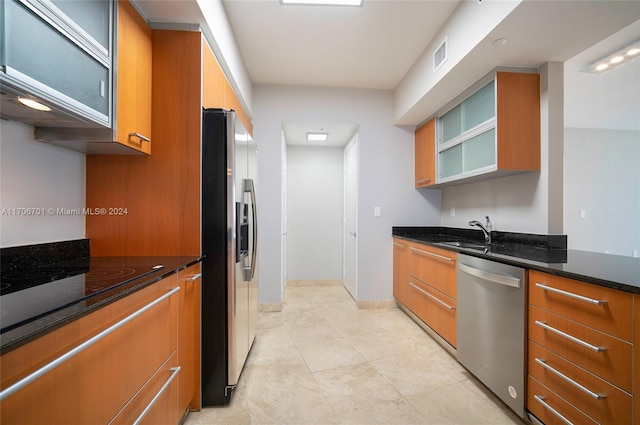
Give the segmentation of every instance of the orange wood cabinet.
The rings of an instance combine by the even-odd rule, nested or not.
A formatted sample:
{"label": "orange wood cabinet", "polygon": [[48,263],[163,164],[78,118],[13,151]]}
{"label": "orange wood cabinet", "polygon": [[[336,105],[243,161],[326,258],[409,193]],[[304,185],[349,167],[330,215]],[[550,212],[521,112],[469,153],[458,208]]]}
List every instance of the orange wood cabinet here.
{"label": "orange wood cabinet", "polygon": [[456,347],[457,340],[456,321],[456,299],[449,297],[443,293],[413,278],[410,283],[411,310],[422,320],[437,333],[454,347]]}
{"label": "orange wood cabinet", "polygon": [[87,208],[126,208],[126,215],[95,215],[86,217],[86,232],[91,241],[91,256],[122,255],[169,255],[200,256],[200,167],[201,118],[203,106],[224,108],[225,104],[214,104],[225,98],[227,82],[217,65],[209,47],[200,33],[187,31],[152,30],[153,53],[152,58],[152,108],[153,156],[88,155],[86,162],[86,190]]}
{"label": "orange wood cabinet", "polygon": [[414,278],[430,286],[452,298],[457,298],[456,264],[457,254],[454,252],[424,245],[416,244],[410,248],[410,275]]}
{"label": "orange wood cabinet", "polygon": [[409,251],[410,243],[401,239],[393,238],[393,294],[396,299],[406,307],[410,306],[409,275]]}
{"label": "orange wood cabinet", "polygon": [[436,139],[435,118],[433,118],[415,130],[415,188],[427,187],[436,183],[436,156],[435,143]]}
{"label": "orange wood cabinet", "polygon": [[[409,243],[407,248],[409,257],[404,259],[407,269],[403,272],[398,271],[398,275],[408,283],[408,290],[406,307],[431,328],[454,347],[456,346],[456,290],[457,286],[456,277],[456,267],[457,253],[415,243]],[[397,274],[394,268],[394,279]]]}
{"label": "orange wood cabinet", "polygon": [[607,424],[632,423],[634,398],[634,381],[633,364],[634,348],[633,323],[634,319],[633,294],[575,280],[530,270],[529,274],[528,361],[528,409],[546,423],[563,423],[558,414],[575,423],[596,423]]}
{"label": "orange wood cabinet", "polygon": [[202,88],[202,106],[205,108],[222,108],[235,111],[238,118],[250,134],[254,134],[252,124],[248,116],[244,110],[229,81],[226,77],[209,44],[203,39],[202,48],[203,71]]}
{"label": "orange wood cabinet", "polygon": [[640,294],[634,294],[635,314],[635,324],[634,347],[634,366],[633,370],[634,382],[634,424],[640,425]]}
{"label": "orange wood cabinet", "polygon": [[152,50],[151,29],[134,8],[129,0],[118,0],[117,5],[117,85],[115,115],[115,141],[146,154],[151,154],[151,111],[152,81]]}
{"label": "orange wood cabinet", "polygon": [[496,79],[496,99],[497,163],[497,170],[540,170],[541,159],[540,146],[540,74],[497,72]]}
{"label": "orange wood cabinet", "polygon": [[178,315],[179,332],[178,349],[178,360],[182,369],[179,375],[179,385],[178,406],[181,412],[192,410],[200,410],[200,379],[201,373],[200,369],[201,357],[200,335],[201,323],[200,311],[201,291],[201,265],[199,263],[178,272],[178,280],[181,290],[179,294]]}
{"label": "orange wood cabinet", "polygon": [[[109,423],[130,401],[141,408],[128,410],[127,417],[137,418],[171,373],[170,369],[175,363],[170,360],[177,352],[178,325],[177,316],[178,297],[176,276],[173,275],[129,295],[3,355],[0,358],[2,388],[5,389],[41,367],[57,359],[101,332],[158,300],[156,304],[50,371],[4,399],[0,405],[0,422],[6,424],[82,424]],[[156,404],[152,410],[173,411],[166,421],[175,425],[180,419],[176,398],[165,403]]]}

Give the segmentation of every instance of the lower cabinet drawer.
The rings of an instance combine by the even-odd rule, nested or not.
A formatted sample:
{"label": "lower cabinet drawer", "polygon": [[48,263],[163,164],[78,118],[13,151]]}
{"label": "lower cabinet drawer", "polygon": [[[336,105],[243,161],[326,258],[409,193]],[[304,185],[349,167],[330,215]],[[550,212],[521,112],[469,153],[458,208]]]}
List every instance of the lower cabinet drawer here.
{"label": "lower cabinet drawer", "polygon": [[416,245],[409,248],[410,253],[409,260],[409,264],[410,276],[421,281],[421,282],[434,288],[450,297],[457,298],[456,264],[457,254],[453,252],[441,249],[419,245]]}
{"label": "lower cabinet drawer", "polygon": [[527,409],[546,425],[566,425],[570,423],[577,425],[597,425],[598,423],[584,414],[533,378],[529,375],[528,382]]}
{"label": "lower cabinet drawer", "polygon": [[181,371],[178,367],[177,353],[174,353],[159,369],[140,390],[114,418],[109,424],[115,425],[120,424],[124,425],[135,423],[155,425],[174,425],[178,423],[181,417],[178,406],[178,376]]}
{"label": "lower cabinet drawer", "polygon": [[633,341],[633,294],[605,287],[531,270],[529,274],[529,303],[536,306],[572,320],[629,342]]}
{"label": "lower cabinet drawer", "polygon": [[[101,424],[108,423],[137,393],[177,348],[177,278],[172,275],[93,312],[1,356],[0,361],[0,387],[6,389],[45,365],[59,363],[47,373],[38,377],[0,402],[0,424],[46,424],[50,425]],[[104,335],[89,345],[84,344],[101,334]],[[69,353],[84,347],[74,355],[64,360]]]}
{"label": "lower cabinet drawer", "polygon": [[632,420],[632,409],[633,399],[631,395],[577,366],[537,344],[530,341],[529,346],[528,371],[531,376],[552,391],[599,423],[604,424],[630,424]]}
{"label": "lower cabinet drawer", "polygon": [[631,394],[633,376],[629,372],[632,368],[633,346],[629,343],[530,305],[529,312],[528,331],[529,339],[552,351]]}
{"label": "lower cabinet drawer", "polygon": [[440,292],[433,288],[418,281],[409,280],[409,289],[411,296],[411,310],[430,327],[453,346],[456,347],[456,300]]}

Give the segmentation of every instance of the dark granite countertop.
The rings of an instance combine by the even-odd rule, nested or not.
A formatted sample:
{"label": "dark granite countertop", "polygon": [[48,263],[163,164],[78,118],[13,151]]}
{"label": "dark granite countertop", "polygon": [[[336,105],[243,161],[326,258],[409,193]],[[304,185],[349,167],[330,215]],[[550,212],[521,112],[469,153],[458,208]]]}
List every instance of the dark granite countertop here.
{"label": "dark granite countertop", "polygon": [[440,227],[393,227],[391,236],[445,249],[520,267],[544,272],[629,292],[640,293],[640,258],[566,249],[566,235],[543,235],[497,232],[492,232],[492,244],[489,250],[461,248],[447,245],[442,242],[457,241],[483,243],[484,239],[481,230]]}
{"label": "dark granite countertop", "polygon": [[[202,258],[191,256],[182,257],[89,257],[70,259],[50,264],[38,264],[28,268],[22,267],[18,270],[3,269],[0,307],[2,314],[0,318],[0,353],[5,353],[72,321],[156,282],[198,262]],[[53,277],[48,277],[49,273],[58,273]]]}

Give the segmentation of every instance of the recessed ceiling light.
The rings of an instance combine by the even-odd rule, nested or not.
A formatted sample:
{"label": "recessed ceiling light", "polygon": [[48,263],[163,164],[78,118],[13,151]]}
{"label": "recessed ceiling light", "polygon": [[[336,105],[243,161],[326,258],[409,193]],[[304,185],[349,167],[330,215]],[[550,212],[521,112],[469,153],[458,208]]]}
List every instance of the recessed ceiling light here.
{"label": "recessed ceiling light", "polygon": [[341,6],[362,6],[364,1],[365,0],[280,0],[281,5],[318,5]]}
{"label": "recessed ceiling light", "polygon": [[506,45],[508,41],[506,38],[497,38],[493,43],[494,46],[500,47]]}
{"label": "recessed ceiling light", "polygon": [[326,141],[329,133],[325,132],[307,132],[307,141]]}
{"label": "recessed ceiling light", "polygon": [[24,105],[30,108],[37,110],[47,112],[52,110],[47,106],[32,99],[26,98],[18,97],[18,101]]}

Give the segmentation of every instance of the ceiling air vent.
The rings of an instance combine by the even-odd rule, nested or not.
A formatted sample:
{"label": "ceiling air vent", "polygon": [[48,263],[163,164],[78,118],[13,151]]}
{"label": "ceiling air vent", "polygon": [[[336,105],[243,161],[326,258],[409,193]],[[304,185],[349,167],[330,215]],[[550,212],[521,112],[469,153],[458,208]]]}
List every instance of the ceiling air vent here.
{"label": "ceiling air vent", "polygon": [[433,55],[433,72],[435,73],[442,65],[446,61],[447,57],[447,39],[446,37],[436,50]]}

